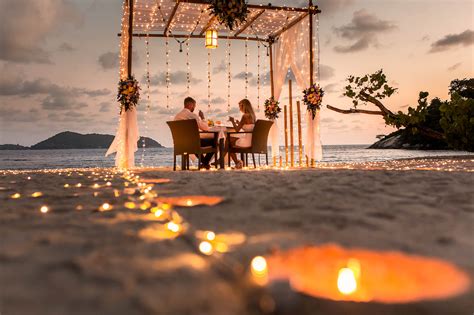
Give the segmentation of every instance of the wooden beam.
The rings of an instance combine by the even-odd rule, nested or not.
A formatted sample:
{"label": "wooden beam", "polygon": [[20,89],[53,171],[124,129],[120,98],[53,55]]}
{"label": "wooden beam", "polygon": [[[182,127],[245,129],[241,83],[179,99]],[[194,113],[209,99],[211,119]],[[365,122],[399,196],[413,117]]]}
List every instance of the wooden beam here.
{"label": "wooden beam", "polygon": [[129,16],[128,39],[128,43],[127,72],[127,77],[130,77],[132,73],[132,56],[133,28],[133,16],[134,0],[128,0],[129,12]]}
{"label": "wooden beam", "polygon": [[265,9],[261,9],[263,10],[257,11],[259,12],[255,15],[244,24],[240,29],[235,32],[234,36],[237,36],[247,29],[250,25],[254,23],[265,11]]}
{"label": "wooden beam", "polygon": [[178,9],[180,2],[180,0],[177,0],[175,5],[172,11],[163,33],[165,35],[167,35],[167,33],[173,20],[176,13]]}
{"label": "wooden beam", "polygon": [[313,13],[311,9],[313,5],[312,0],[309,0],[309,11],[308,9],[309,17],[309,43],[310,69],[310,85],[313,85],[314,81],[314,63],[313,42]]}
{"label": "wooden beam", "polygon": [[[265,39],[257,37],[247,37],[249,38],[242,36],[224,36],[222,37],[228,38],[232,40],[243,40],[258,41],[269,42],[269,39]],[[154,33],[150,34],[142,33],[135,33],[134,32],[133,37],[147,37],[147,36],[151,38],[153,37],[157,38],[161,38],[168,37],[161,33]],[[195,35],[177,34],[173,34],[174,39],[175,38],[205,38],[205,35]],[[120,32],[116,35],[121,36]]]}
{"label": "wooden beam", "polygon": [[293,20],[293,21],[284,27],[280,30],[271,35],[271,37],[275,38],[279,37],[282,33],[288,30],[309,15],[309,12],[305,12],[298,17]]}
{"label": "wooden beam", "polygon": [[201,36],[204,35],[204,34],[212,25],[217,18],[217,16],[212,16],[209,20],[206,25],[202,30],[200,33]]}
{"label": "wooden beam", "polygon": [[[249,4],[246,6],[250,9],[255,9],[276,10],[290,11],[299,12],[307,12],[308,10],[307,8],[295,7],[274,6],[272,5],[263,5]],[[182,0],[179,2],[187,3],[204,4],[208,5],[210,4],[208,0]]]}
{"label": "wooden beam", "polygon": [[274,90],[274,80],[273,61],[273,51],[272,47],[273,45],[273,40],[272,38],[269,42],[270,56],[270,77],[271,93],[271,97],[273,98],[275,97]]}

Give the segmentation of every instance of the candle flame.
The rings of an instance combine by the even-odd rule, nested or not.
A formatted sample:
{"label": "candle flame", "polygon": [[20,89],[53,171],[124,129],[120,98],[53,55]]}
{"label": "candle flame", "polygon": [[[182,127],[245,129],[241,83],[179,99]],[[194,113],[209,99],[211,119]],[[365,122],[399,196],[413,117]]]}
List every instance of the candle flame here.
{"label": "candle flame", "polygon": [[357,283],[356,276],[354,272],[351,268],[341,268],[339,271],[337,283],[338,290],[343,294],[345,295],[349,295],[353,293],[357,290]]}

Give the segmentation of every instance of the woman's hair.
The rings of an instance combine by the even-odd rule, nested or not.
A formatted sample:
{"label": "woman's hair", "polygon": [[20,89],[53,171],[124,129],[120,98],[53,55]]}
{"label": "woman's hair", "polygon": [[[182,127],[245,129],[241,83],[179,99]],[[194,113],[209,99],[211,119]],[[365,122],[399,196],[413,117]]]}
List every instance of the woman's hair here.
{"label": "woman's hair", "polygon": [[252,119],[255,124],[256,118],[256,116],[252,106],[249,100],[247,99],[242,99],[238,104],[242,106],[242,110],[244,114],[249,114],[252,118]]}

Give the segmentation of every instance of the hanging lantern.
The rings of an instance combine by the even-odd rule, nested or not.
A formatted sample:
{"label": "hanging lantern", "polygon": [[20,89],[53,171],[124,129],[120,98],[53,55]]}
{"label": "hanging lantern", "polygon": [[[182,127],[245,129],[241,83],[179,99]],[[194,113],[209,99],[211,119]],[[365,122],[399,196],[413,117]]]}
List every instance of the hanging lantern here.
{"label": "hanging lantern", "polygon": [[205,42],[205,47],[209,49],[215,49],[218,47],[217,43],[218,35],[217,30],[211,29],[207,30],[206,29]]}

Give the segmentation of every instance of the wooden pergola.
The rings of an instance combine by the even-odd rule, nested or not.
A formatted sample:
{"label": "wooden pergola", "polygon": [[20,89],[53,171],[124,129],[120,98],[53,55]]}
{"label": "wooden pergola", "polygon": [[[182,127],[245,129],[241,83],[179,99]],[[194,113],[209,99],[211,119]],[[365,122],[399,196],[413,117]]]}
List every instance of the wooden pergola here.
{"label": "wooden pergola", "polygon": [[249,15],[246,22],[235,30],[230,30],[224,26],[219,24],[216,17],[208,13],[209,1],[203,0],[125,0],[125,9],[129,11],[128,20],[128,59],[126,71],[127,76],[131,76],[132,70],[133,37],[176,38],[205,38],[205,32],[211,28],[219,30],[219,38],[234,40],[245,40],[266,42],[269,46],[271,91],[272,96],[274,95],[273,62],[272,44],[285,32],[309,16],[309,31],[310,77],[310,83],[314,84],[313,27],[313,15],[320,13],[319,7],[313,4],[313,0],[308,0],[308,7],[294,7],[266,5],[248,4]]}

